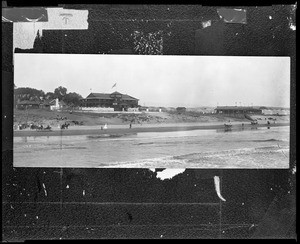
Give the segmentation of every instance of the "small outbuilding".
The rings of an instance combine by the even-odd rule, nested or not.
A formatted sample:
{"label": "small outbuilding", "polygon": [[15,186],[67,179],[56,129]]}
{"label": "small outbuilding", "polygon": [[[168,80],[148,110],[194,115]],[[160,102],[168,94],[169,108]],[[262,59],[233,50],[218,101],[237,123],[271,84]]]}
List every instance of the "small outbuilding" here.
{"label": "small outbuilding", "polygon": [[177,107],[176,110],[178,112],[186,112],[186,107]]}
{"label": "small outbuilding", "polygon": [[215,110],[216,114],[232,114],[262,114],[262,108],[260,107],[255,107],[237,106],[218,106]]}
{"label": "small outbuilding", "polygon": [[34,101],[25,100],[23,101],[18,102],[16,106],[18,110],[19,109],[38,109],[40,106],[40,102]]}

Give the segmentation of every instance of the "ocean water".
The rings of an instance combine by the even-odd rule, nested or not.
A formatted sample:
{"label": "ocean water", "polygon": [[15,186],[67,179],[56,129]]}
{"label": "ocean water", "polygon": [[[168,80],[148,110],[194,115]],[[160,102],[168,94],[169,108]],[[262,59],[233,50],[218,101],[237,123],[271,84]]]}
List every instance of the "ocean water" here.
{"label": "ocean water", "polygon": [[126,135],[121,136],[99,135],[29,137],[14,137],[14,167],[73,167],[104,168],[115,167],[120,168],[124,167],[141,168],[289,168],[289,126],[267,128],[267,127],[228,131],[220,130],[197,130],[153,133],[151,132]]}

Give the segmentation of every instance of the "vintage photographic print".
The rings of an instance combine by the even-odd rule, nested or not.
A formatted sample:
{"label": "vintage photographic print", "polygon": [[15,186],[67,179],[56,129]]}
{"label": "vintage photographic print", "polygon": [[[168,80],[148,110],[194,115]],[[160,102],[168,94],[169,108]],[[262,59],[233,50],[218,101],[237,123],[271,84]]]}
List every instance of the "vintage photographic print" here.
{"label": "vintage photographic print", "polygon": [[14,167],[142,168],[238,168],[242,169],[271,168],[289,169],[290,97],[290,57],[224,56],[155,56],[139,55],[33,54],[15,53],[14,58],[14,136],[13,161]]}

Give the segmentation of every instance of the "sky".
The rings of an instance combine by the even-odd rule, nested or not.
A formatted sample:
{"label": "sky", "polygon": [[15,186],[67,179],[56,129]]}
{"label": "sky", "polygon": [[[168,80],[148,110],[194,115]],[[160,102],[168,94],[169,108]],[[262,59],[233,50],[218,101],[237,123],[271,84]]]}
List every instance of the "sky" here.
{"label": "sky", "polygon": [[[263,106],[290,107],[290,57],[224,56],[178,56],[156,55],[141,55],[73,54],[36,54],[28,53],[24,54],[16,53],[14,57],[14,82],[17,87],[29,87],[48,92],[53,92],[55,88],[62,86],[67,88],[67,92],[75,92],[85,97],[92,92],[103,93],[110,93],[117,91],[139,99],[139,104],[143,106],[157,106],[174,107],[183,106],[187,107],[216,106],[233,106],[237,105],[248,106]],[[116,87],[112,87],[116,82]]]}

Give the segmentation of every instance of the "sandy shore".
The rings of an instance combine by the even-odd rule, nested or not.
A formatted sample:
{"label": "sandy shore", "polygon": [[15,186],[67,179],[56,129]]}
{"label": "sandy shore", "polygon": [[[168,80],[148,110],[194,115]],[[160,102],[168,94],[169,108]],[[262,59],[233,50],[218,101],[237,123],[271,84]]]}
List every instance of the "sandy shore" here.
{"label": "sandy shore", "polygon": [[[224,129],[224,123],[212,124],[208,123],[202,124],[197,124],[193,123],[189,124],[187,123],[181,124],[159,124],[150,126],[148,125],[133,125],[133,128],[129,129],[127,125],[121,125],[109,126],[109,128],[105,130],[101,130],[99,126],[72,126],[67,129],[62,130],[58,128],[54,128],[50,131],[39,131],[27,129],[23,130],[18,130],[14,131],[14,137],[37,136],[61,136],[84,135],[99,135],[103,134],[116,135],[130,134],[134,133],[151,132],[167,132],[176,131],[199,130],[211,130]],[[244,128],[266,127],[289,126],[291,123],[279,123],[267,125],[268,124],[259,124],[255,126],[245,123],[242,128],[241,122],[234,122],[231,130],[240,130]]]}

